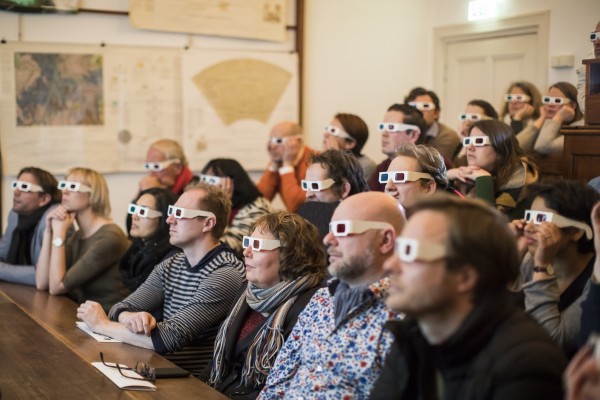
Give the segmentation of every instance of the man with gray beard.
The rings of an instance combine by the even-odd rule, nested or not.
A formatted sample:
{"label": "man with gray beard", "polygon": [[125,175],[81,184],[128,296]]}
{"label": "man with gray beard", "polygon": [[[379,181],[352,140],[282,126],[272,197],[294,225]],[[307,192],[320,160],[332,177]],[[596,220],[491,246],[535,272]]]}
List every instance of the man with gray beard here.
{"label": "man with gray beard", "polygon": [[383,362],[391,347],[391,337],[382,327],[387,318],[399,318],[385,304],[389,282],[383,267],[385,260],[393,254],[396,235],[403,229],[404,219],[394,199],[380,192],[362,192],[349,197],[340,203],[333,214],[329,232],[324,239],[329,259],[329,273],[334,277],[328,283],[328,287],[318,290],[302,313],[282,349],[259,397],[263,399],[298,398],[367,399],[371,388],[380,373]]}

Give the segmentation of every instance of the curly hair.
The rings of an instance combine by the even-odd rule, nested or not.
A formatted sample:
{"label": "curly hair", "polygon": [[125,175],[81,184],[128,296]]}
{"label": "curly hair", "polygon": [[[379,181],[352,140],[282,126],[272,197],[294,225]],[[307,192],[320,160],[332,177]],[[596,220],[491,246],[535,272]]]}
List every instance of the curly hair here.
{"label": "curly hair", "polygon": [[308,273],[319,274],[322,280],[326,278],[326,269],[325,256],[319,233],[316,227],[303,218],[296,214],[285,211],[279,211],[262,216],[250,227],[250,233],[256,229],[262,232],[269,232],[277,239],[281,241],[280,254],[280,269],[279,273],[282,280],[294,280]]}

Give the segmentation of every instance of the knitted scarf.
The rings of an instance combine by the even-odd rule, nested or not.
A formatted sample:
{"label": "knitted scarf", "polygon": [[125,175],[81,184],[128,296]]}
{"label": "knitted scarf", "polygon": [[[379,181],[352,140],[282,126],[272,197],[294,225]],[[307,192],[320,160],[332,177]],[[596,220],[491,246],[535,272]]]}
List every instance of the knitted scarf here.
{"label": "knitted scarf", "polygon": [[219,384],[224,375],[224,356],[227,333],[245,301],[256,312],[271,314],[268,318],[248,348],[245,362],[242,371],[242,383],[247,386],[252,386],[256,387],[264,385],[267,377],[285,340],[283,333],[283,326],[287,313],[295,301],[298,295],[309,289],[319,285],[321,279],[313,274],[309,274],[292,281],[283,281],[270,288],[262,289],[255,287],[252,283],[248,283],[247,289],[237,301],[230,314],[221,326],[216,338],[215,344],[213,366],[209,384],[215,386]]}
{"label": "knitted scarf", "polygon": [[178,195],[178,196],[182,194],[185,188],[194,178],[192,171],[185,165],[182,170],[178,176],[177,175],[176,181],[171,190],[174,194]]}
{"label": "knitted scarf", "polygon": [[27,216],[19,215],[17,225],[12,233],[10,245],[6,260],[9,264],[18,265],[32,265],[31,252],[30,254],[31,244],[35,231],[36,226],[46,211],[51,205],[51,203],[38,209],[30,215]]}

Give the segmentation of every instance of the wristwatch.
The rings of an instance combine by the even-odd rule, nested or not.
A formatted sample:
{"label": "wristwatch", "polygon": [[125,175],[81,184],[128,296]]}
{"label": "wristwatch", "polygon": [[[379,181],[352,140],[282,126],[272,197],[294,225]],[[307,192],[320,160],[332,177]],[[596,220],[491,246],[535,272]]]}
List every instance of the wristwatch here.
{"label": "wristwatch", "polygon": [[554,270],[553,266],[551,264],[547,264],[549,265],[541,267],[539,266],[534,266],[533,269],[534,272],[542,272],[547,274],[553,276],[555,271]]}
{"label": "wristwatch", "polygon": [[55,247],[59,247],[63,246],[64,242],[63,238],[57,237],[52,240],[52,245]]}

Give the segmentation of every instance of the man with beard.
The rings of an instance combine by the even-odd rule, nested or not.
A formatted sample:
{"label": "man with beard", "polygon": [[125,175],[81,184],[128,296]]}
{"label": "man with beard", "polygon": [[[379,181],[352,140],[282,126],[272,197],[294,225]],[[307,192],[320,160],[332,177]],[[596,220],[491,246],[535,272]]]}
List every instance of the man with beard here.
{"label": "man with beard", "polygon": [[281,351],[259,398],[266,399],[289,398],[368,398],[371,387],[379,375],[384,360],[391,346],[391,336],[382,328],[386,318],[397,318],[397,314],[391,311],[384,303],[389,282],[383,269],[384,261],[393,254],[396,234],[403,228],[404,219],[394,199],[380,192],[363,192],[346,198],[335,210],[330,225],[330,231],[324,239],[329,259],[329,273],[334,277],[328,283],[328,287],[318,290],[303,312]]}
{"label": "man with beard", "polygon": [[39,168],[33,167],[25,167],[19,173],[16,180],[12,182],[13,193],[13,207],[8,216],[8,225],[5,233],[0,242],[0,280],[33,286],[35,286],[35,268],[41,249],[43,236],[46,224],[46,215],[53,205],[61,201],[61,193],[57,187],[58,183],[52,174]]}

